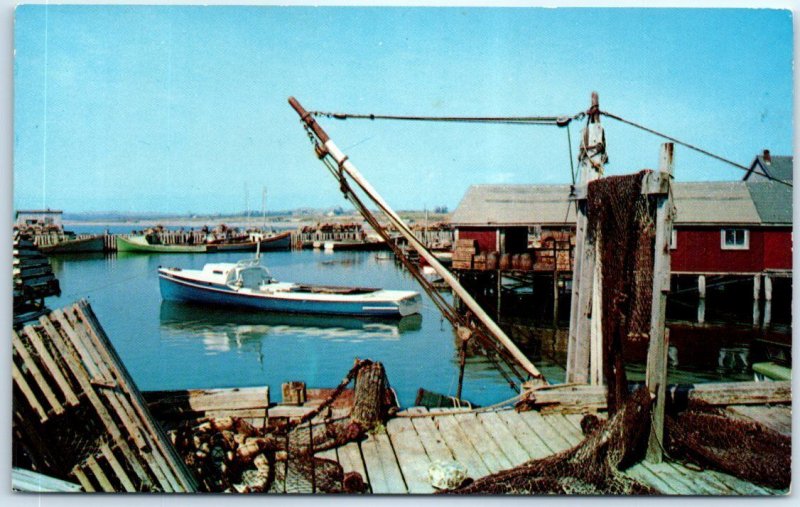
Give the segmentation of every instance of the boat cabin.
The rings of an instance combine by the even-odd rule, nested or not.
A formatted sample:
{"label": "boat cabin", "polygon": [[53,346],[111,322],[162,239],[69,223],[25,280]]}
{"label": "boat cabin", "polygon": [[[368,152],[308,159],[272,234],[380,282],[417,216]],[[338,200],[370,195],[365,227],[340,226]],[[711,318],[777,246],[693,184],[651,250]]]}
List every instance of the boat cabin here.
{"label": "boat cabin", "polygon": [[258,290],[261,286],[272,283],[274,280],[267,268],[259,264],[258,259],[248,259],[233,263],[210,263],[203,266],[202,273],[202,278],[206,281],[217,285],[234,286],[238,288],[245,288],[253,290]]}

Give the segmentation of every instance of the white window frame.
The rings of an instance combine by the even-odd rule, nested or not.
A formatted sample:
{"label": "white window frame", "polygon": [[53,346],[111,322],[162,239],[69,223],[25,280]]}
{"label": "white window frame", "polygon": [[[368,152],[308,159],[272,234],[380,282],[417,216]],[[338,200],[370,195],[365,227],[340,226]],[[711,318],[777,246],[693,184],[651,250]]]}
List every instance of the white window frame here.
{"label": "white window frame", "polygon": [[[738,227],[732,227],[730,228],[725,228],[721,229],[721,250],[749,250],[749,229],[742,228]],[[726,243],[726,231],[738,231],[740,230],[744,232],[744,243],[741,245],[730,245]]]}
{"label": "white window frame", "polygon": [[670,247],[669,245],[670,250],[676,250],[678,246],[678,232],[674,227],[671,232],[670,245]]}

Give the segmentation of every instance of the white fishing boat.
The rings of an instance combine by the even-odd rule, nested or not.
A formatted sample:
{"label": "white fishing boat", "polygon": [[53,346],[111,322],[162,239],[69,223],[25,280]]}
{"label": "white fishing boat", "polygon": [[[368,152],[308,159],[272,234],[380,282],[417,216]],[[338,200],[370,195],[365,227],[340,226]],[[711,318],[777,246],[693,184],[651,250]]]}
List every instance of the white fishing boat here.
{"label": "white fishing boat", "polygon": [[158,269],[162,299],[168,300],[211,304],[278,312],[343,315],[397,317],[421,313],[421,297],[418,292],[372,288],[311,285],[276,281],[257,258],[243,260],[236,263],[206,263],[202,270],[184,269],[175,267]]}

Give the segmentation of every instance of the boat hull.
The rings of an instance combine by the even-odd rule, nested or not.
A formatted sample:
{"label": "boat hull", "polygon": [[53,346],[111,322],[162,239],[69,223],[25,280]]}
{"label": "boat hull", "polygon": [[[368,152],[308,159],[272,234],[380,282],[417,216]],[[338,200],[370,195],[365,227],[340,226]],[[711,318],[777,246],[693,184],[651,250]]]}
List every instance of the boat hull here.
{"label": "boat hull", "polygon": [[206,245],[174,245],[152,244],[147,243],[143,236],[137,236],[126,238],[117,235],[116,240],[117,252],[162,253],[202,253],[206,252]]}
{"label": "boat hull", "polygon": [[39,247],[40,251],[47,254],[58,253],[95,253],[104,251],[104,238],[101,236],[77,239],[67,239],[58,243]]}
{"label": "boat hull", "polygon": [[413,297],[398,300],[390,298],[383,299],[379,298],[361,299],[346,296],[336,297],[315,298],[313,294],[301,297],[294,295],[291,299],[262,293],[242,293],[221,285],[197,282],[177,277],[159,270],[159,281],[162,298],[166,300],[253,309],[274,312],[335,315],[369,316],[397,318],[421,312],[421,299],[415,292]]}
{"label": "boat hull", "polygon": [[[291,246],[291,232],[285,232],[272,237],[265,238],[260,241],[260,250],[263,251],[289,250]],[[248,251],[255,251],[259,242],[251,241],[252,242],[229,243],[209,244],[205,246],[208,253],[215,252]]]}

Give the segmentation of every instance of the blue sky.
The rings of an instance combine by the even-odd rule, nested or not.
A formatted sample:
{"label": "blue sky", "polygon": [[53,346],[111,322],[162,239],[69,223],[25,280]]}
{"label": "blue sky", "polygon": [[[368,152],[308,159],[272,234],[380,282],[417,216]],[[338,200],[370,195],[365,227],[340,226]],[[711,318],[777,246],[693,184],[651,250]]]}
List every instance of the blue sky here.
{"label": "blue sky", "polygon": [[[25,5],[16,10],[14,80],[14,205],[16,209],[44,206],[72,211],[228,212],[261,205],[261,188],[266,185],[268,209],[345,205],[337,186],[314,155],[287,97],[294,94],[307,109],[384,114],[457,115],[571,115],[587,108],[591,91],[599,91],[601,108],[700,146],[747,166],[764,147],[776,154],[792,154],[792,20],[789,11],[745,9],[691,9],[398,8],[62,6]],[[397,209],[456,205],[471,183],[569,183],[570,167],[565,130],[552,127],[322,120],[322,125],[384,197]],[[660,139],[605,118],[609,159],[607,174],[622,174],[657,165]],[[741,179],[741,171],[680,147],[676,151],[676,177],[679,181]],[[575,148],[580,126],[574,123],[571,132]]]}

